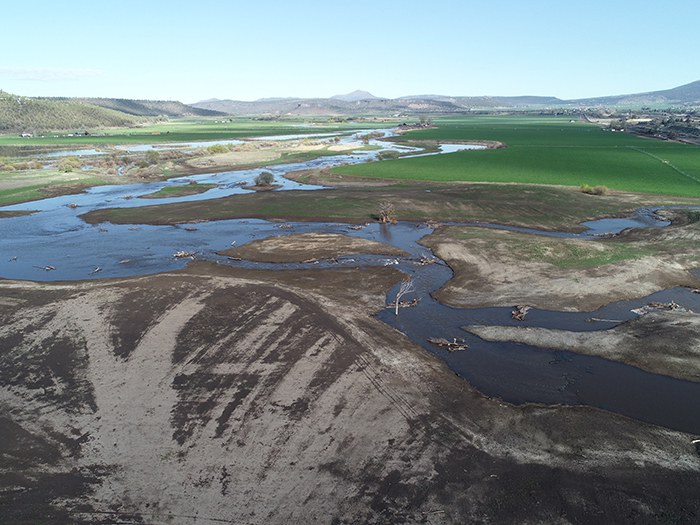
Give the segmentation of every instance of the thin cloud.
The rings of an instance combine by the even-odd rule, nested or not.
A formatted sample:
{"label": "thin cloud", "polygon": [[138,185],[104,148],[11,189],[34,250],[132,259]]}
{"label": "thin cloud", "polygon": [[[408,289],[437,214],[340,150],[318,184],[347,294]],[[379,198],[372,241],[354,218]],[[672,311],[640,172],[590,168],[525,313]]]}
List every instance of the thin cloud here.
{"label": "thin cloud", "polygon": [[102,75],[104,71],[95,69],[74,69],[52,68],[0,68],[0,79],[47,82],[48,81],[66,81],[98,77]]}

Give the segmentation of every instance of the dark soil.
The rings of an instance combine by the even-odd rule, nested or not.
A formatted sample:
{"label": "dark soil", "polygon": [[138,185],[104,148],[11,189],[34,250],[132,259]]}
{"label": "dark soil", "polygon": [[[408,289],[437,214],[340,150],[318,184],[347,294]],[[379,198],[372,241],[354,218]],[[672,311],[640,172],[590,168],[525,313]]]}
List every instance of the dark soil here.
{"label": "dark soil", "polygon": [[[442,362],[368,314],[384,306],[384,292],[402,276],[392,268],[265,272],[198,263],[181,272],[104,282],[43,284],[0,282],[1,313],[0,400],[0,513],[6,523],[190,523],[194,520],[241,523],[697,523],[700,513],[700,460],[689,436],[590,408],[513,406],[483,397],[448,370]],[[43,371],[55,388],[49,396],[40,386]]]}

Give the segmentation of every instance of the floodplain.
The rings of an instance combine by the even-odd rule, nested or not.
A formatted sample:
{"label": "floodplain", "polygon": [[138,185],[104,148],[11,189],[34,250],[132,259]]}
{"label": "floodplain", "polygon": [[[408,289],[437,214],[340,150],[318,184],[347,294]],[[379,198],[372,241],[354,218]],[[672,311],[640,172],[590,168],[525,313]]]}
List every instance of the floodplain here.
{"label": "floodplain", "polygon": [[[288,125],[253,121],[219,134],[216,123],[190,121],[172,125],[170,137],[188,141],[268,137],[193,154],[169,151],[125,153],[115,166],[90,157],[96,174],[116,170],[97,188],[52,184],[52,199],[28,192],[0,210],[0,228],[6,227],[0,266],[0,403],[4,409],[2,452],[12,476],[2,478],[0,501],[4,516],[17,524],[54,520],[93,524],[105,521],[163,523],[193,521],[271,523],[298,521],[391,523],[540,522],[695,522],[700,512],[695,490],[700,482],[700,456],[694,442],[700,429],[691,401],[698,392],[698,334],[700,149],[696,146],[638,138],[569,119],[522,116],[473,116],[435,120],[434,127],[367,139],[344,136],[367,125],[312,128],[344,135],[276,140],[267,135],[291,134]],[[440,143],[488,142],[492,148],[412,157]],[[265,169],[275,173],[280,189],[253,193],[242,184]],[[396,316],[392,305],[401,282],[409,279],[416,288]],[[465,348],[455,352],[428,343],[428,338],[463,339]],[[522,321],[510,317],[515,306],[533,307]],[[110,145],[160,143],[121,137]],[[29,189],[0,175],[0,188]],[[581,191],[581,185],[607,187],[599,196]],[[383,149],[397,151],[393,160],[376,160]],[[634,343],[650,338],[643,356]]]}

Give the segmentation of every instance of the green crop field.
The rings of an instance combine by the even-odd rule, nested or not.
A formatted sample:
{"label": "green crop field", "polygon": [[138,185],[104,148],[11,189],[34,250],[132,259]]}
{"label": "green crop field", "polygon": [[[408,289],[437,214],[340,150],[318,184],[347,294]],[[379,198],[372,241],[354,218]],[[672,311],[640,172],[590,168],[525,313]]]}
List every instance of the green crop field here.
{"label": "green crop field", "polygon": [[[391,126],[391,124],[379,122],[344,123],[321,122],[310,125],[304,121],[263,121],[241,118],[223,122],[214,118],[184,118],[151,125],[128,128],[124,127],[95,130],[90,130],[88,136],[67,136],[70,132],[45,133],[29,138],[21,138],[17,133],[0,135],[0,146],[48,146],[53,145],[90,146],[94,145],[143,144],[177,142],[210,141],[251,137],[298,134],[330,133]],[[76,132],[85,130],[78,128]]]}
{"label": "green crop field", "polygon": [[478,140],[498,141],[505,144],[506,148],[458,152],[450,154],[382,161],[376,163],[336,168],[337,173],[388,179],[444,181],[501,182],[570,185],[603,185],[615,190],[683,196],[700,196],[700,147],[684,144],[641,138],[624,133],[604,131],[596,125],[574,122],[561,118],[478,116],[437,120],[435,129],[411,131],[402,137],[407,140],[440,140],[452,142]]}

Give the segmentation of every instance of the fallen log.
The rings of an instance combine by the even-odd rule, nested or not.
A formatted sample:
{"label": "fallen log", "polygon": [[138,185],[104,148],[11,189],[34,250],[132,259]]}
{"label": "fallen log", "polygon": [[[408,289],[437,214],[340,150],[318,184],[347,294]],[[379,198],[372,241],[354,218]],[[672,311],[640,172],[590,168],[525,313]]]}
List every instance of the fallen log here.
{"label": "fallen log", "polygon": [[655,302],[651,302],[644,306],[640,308],[632,309],[631,312],[641,316],[652,311],[657,310],[664,310],[680,312],[691,312],[691,310],[682,306],[678,304],[674,301],[671,301],[667,303]]}
{"label": "fallen log", "polygon": [[526,305],[517,305],[511,314],[514,320],[523,321],[528,312],[531,310],[531,307]]}
{"label": "fallen log", "polygon": [[621,320],[605,319],[601,318],[592,317],[587,320],[590,322],[600,322],[617,323],[621,323],[625,321]]}
{"label": "fallen log", "polygon": [[[414,307],[418,305],[420,300],[419,298],[416,298],[411,301],[399,301],[398,306],[400,308],[405,308]],[[385,308],[396,308],[396,301],[387,304]]]}
{"label": "fallen log", "polygon": [[436,258],[435,257],[425,256],[421,256],[415,263],[422,266],[434,264],[438,262]]}
{"label": "fallen log", "polygon": [[437,346],[445,348],[451,352],[463,350],[467,350],[468,346],[463,339],[454,338],[451,342],[444,338],[438,338],[432,337],[427,339],[428,342]]}

